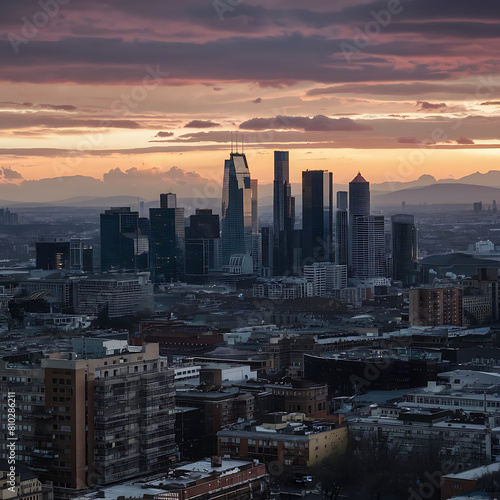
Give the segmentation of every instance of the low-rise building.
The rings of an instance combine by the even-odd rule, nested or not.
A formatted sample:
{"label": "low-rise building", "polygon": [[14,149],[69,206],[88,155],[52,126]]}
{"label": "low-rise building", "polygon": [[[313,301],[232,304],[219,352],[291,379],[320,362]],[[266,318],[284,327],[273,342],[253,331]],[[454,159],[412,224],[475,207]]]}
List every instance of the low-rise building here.
{"label": "low-rise building", "polygon": [[411,409],[407,408],[403,411],[395,410],[393,415],[382,412],[376,407],[371,409],[371,414],[367,417],[353,416],[348,419],[349,434],[354,440],[361,441],[371,439],[383,440],[390,447],[398,450],[399,454],[411,456],[420,452],[425,455],[431,447],[438,447],[440,456],[444,460],[452,461],[458,470],[500,460],[500,449],[498,445],[500,434],[500,427],[491,428],[488,424],[475,424],[451,419],[452,412],[448,410],[434,409]]}
{"label": "low-rise building", "polygon": [[[489,465],[483,466],[468,470],[449,474],[444,474],[441,478],[441,500],[447,500],[455,497],[459,495],[465,495],[468,493],[475,492],[478,488],[478,481],[488,475],[495,474],[500,478],[500,463],[495,463]],[[462,498],[494,498],[489,496],[487,497],[474,496],[474,497],[467,495]]]}
{"label": "low-rise building", "polygon": [[218,446],[218,452],[223,455],[228,454],[232,457],[242,457],[259,460],[267,464],[274,462],[287,466],[308,467],[318,463],[326,457],[335,452],[343,452],[347,446],[347,426],[338,426],[333,423],[321,420],[307,420],[304,414],[273,413],[268,415],[264,424],[255,426],[248,423],[237,424],[217,432]]}
{"label": "low-rise building", "polygon": [[77,309],[81,314],[96,315],[105,310],[110,318],[134,315],[141,311],[154,311],[154,304],[153,285],[151,281],[149,272],[140,272],[122,275],[99,275],[81,279],[77,286]]}
{"label": "low-rise building", "polygon": [[51,500],[53,496],[51,487],[42,485],[42,484],[34,473],[18,462],[13,465],[9,464],[8,460],[0,459],[0,500]]}
{"label": "low-rise building", "polygon": [[[264,465],[254,461],[236,460],[214,456],[198,462],[186,463],[179,467],[170,469],[167,475],[159,476],[146,482],[129,482],[101,488],[98,495],[105,500],[169,500],[188,500],[235,499],[240,500],[265,499],[269,497],[269,478]],[[96,493],[92,491],[85,495],[79,496],[79,500],[94,500]]]}

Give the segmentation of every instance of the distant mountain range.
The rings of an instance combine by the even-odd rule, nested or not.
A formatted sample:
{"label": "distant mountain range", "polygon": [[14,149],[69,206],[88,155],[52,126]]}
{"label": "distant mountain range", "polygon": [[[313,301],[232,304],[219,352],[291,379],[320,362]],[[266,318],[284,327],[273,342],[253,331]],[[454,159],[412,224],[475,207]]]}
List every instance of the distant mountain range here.
{"label": "distant mountain range", "polygon": [[[17,207],[31,207],[41,204],[54,206],[93,207],[130,206],[137,210],[140,201],[144,201],[146,210],[152,206],[157,206],[160,192],[177,192],[180,206],[185,206],[188,212],[200,207],[220,210],[220,186],[211,180],[210,191],[206,189],[207,179],[200,178],[175,180],[162,182],[137,176],[130,182],[118,182],[114,180],[101,180],[88,176],[75,175],[66,177],[24,181],[19,184],[6,183],[0,184],[0,206]],[[371,183],[373,204],[381,206],[399,205],[403,201],[409,204],[443,204],[470,203],[481,201],[487,205],[495,199],[500,202],[500,170],[493,170],[486,173],[477,172],[458,179],[437,179],[428,173],[415,180],[404,182],[393,182]],[[272,204],[272,184],[259,184],[259,205],[267,211]],[[300,209],[301,201],[300,186],[294,183],[292,189],[296,196],[296,205]],[[336,184],[335,191],[348,190],[348,185]]]}
{"label": "distant mountain range", "polygon": [[383,194],[372,194],[372,204],[377,206],[391,206],[400,205],[403,201],[410,205],[429,204],[471,204],[475,202],[482,201],[485,206],[491,205],[493,200],[498,200],[500,204],[500,188],[456,183],[437,183],[427,186],[401,190]]}

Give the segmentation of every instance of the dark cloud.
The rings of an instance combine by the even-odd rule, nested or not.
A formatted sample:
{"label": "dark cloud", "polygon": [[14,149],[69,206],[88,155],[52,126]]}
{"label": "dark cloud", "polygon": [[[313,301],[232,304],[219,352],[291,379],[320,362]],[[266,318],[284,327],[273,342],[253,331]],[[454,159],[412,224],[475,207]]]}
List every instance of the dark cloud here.
{"label": "dark cloud", "polygon": [[23,179],[23,175],[20,173],[10,168],[6,167],[2,168],[0,168],[0,178],[1,178],[6,182],[11,182],[21,180]]}
{"label": "dark cloud", "polygon": [[11,130],[40,127],[49,129],[72,128],[106,128],[137,129],[142,127],[138,122],[131,120],[122,120],[106,119],[100,120],[50,114],[38,113],[19,113],[5,112],[0,114],[0,129]]}
{"label": "dark cloud", "polygon": [[253,100],[252,99],[252,103],[258,104],[262,102],[262,98],[258,97],[260,98],[257,98]]}
{"label": "dark cloud", "polygon": [[308,131],[364,131],[373,129],[370,125],[362,124],[349,118],[341,118],[335,119],[327,117],[323,115],[317,115],[312,118],[296,116],[282,116],[280,115],[273,118],[254,118],[246,121],[240,124],[239,128],[247,130],[262,130],[285,129],[290,129]]}
{"label": "dark cloud", "polygon": [[208,128],[219,127],[220,125],[221,124],[212,121],[206,120],[193,120],[188,123],[184,125],[184,128]]}
{"label": "dark cloud", "polygon": [[174,133],[173,132],[163,131],[159,131],[155,136],[155,137],[159,137],[163,138],[166,137],[170,137],[174,135]]}
{"label": "dark cloud", "polygon": [[37,107],[40,109],[44,109],[58,111],[68,111],[68,112],[77,110],[76,106],[70,105],[59,105],[45,104],[41,104]]}
{"label": "dark cloud", "polygon": [[488,101],[487,102],[483,102],[480,104],[484,106],[487,105],[500,105],[500,101]]}
{"label": "dark cloud", "polygon": [[335,94],[355,94],[399,96],[410,96],[422,94],[462,94],[469,95],[474,93],[476,86],[471,84],[461,84],[455,83],[443,84],[435,83],[416,82],[412,83],[376,84],[361,84],[339,85],[328,87],[310,89],[307,93],[309,96]]}
{"label": "dark cloud", "polygon": [[425,101],[418,101],[416,105],[421,107],[417,110],[420,111],[439,111],[437,112],[445,111],[449,108],[448,107],[446,103],[433,103]]}
{"label": "dark cloud", "polygon": [[422,140],[415,137],[399,137],[398,139],[398,143],[405,144],[421,144],[422,142]]}
{"label": "dark cloud", "polygon": [[457,144],[466,145],[472,145],[476,143],[473,140],[466,137],[459,137],[456,141]]}

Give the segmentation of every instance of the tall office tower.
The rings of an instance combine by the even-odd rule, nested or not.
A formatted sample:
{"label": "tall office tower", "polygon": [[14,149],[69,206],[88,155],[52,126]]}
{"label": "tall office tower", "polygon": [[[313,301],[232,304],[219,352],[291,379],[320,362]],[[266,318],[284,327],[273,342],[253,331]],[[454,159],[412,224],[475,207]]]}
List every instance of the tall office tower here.
{"label": "tall office tower", "polygon": [[274,255],[274,262],[273,275],[278,275],[293,274],[293,235],[295,220],[295,198],[291,196],[291,186],[289,180],[289,151],[274,151],[274,170],[273,203]]}
{"label": "tall office tower", "polygon": [[315,262],[332,262],[333,260],[333,193],[333,174],[327,171],[321,170],[310,171],[302,171],[302,201],[303,205],[302,214],[302,258],[305,264],[311,264]]}
{"label": "tall office tower", "polygon": [[150,238],[149,242],[150,268],[155,282],[175,280],[181,279],[185,273],[185,235],[184,208],[178,208],[176,205],[176,198],[174,194],[169,193],[161,195],[160,202],[163,208],[150,208]]}
{"label": "tall office tower", "polygon": [[251,200],[252,224],[252,233],[255,234],[259,233],[258,228],[258,179],[251,179],[250,181],[252,197]]}
{"label": "tall office tower", "polygon": [[251,254],[253,261],[254,274],[261,275],[262,259],[262,237],[258,229],[258,179],[252,179],[250,180],[252,196],[251,202],[252,216],[252,225],[251,248]]}
{"label": "tall office tower", "polygon": [[252,191],[250,179],[250,174],[245,154],[231,152],[230,159],[225,160],[223,184],[221,217],[222,241],[222,265],[228,265],[232,255],[239,254],[246,254],[251,255],[252,251]]}
{"label": "tall office tower", "polygon": [[352,232],[352,276],[356,278],[363,279],[377,277],[382,277],[386,275],[386,252],[384,222],[384,216],[379,216],[370,215],[355,217]]}
{"label": "tall office tower", "polygon": [[[361,235],[367,228],[362,231],[358,231],[356,227],[357,219],[370,216],[370,189],[369,184],[359,172],[356,177],[349,183],[349,201],[348,242],[348,262],[350,273],[353,277],[358,277],[359,270],[360,265],[364,267],[362,261],[364,255],[368,254],[370,247],[367,242],[357,241],[357,234]],[[366,274],[363,270],[362,274]]]}
{"label": "tall office tower", "polygon": [[339,210],[348,210],[348,192],[346,191],[338,191],[337,194],[337,207],[335,207]]}
{"label": "tall office tower", "polygon": [[265,277],[269,277],[272,275],[273,263],[273,250],[274,252],[273,243],[273,234],[271,226],[264,226],[260,228],[261,236],[262,260],[261,275]]}
{"label": "tall office tower", "polygon": [[353,217],[370,215],[370,185],[359,172],[356,177],[349,183],[349,213],[350,223]]}
{"label": "tall office tower", "polygon": [[403,286],[407,287],[416,284],[417,280],[416,269],[418,253],[417,231],[413,215],[402,214],[392,215],[392,278],[398,281],[402,281]]}
{"label": "tall office tower", "polygon": [[177,208],[177,204],[176,195],[175,193],[163,193],[165,194],[160,194],[160,208]]}
{"label": "tall office tower", "polygon": [[190,215],[190,224],[185,230],[186,254],[186,274],[206,274],[220,269],[219,255],[220,245],[220,231],[219,216],[212,213],[212,209],[196,209],[195,215]]}
{"label": "tall office tower", "polygon": [[348,229],[348,192],[344,191],[337,191],[337,209],[335,213],[335,263],[339,265],[347,265],[348,263],[349,234]]}
{"label": "tall office tower", "polygon": [[101,265],[101,271],[104,272],[114,269],[137,269],[136,257],[139,255],[138,240],[141,234],[138,228],[138,212],[132,212],[130,207],[113,207],[100,214]]}

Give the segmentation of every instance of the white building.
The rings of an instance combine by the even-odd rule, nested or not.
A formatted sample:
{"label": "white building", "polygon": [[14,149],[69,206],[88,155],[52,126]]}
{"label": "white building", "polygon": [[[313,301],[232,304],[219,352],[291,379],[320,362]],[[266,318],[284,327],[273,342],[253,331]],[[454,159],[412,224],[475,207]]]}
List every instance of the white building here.
{"label": "white building", "polygon": [[324,297],[328,295],[331,291],[342,289],[347,286],[347,266],[343,265],[337,265],[327,262],[318,262],[313,264],[304,266],[304,276],[307,281],[308,282],[313,284],[313,292],[315,296]]}

